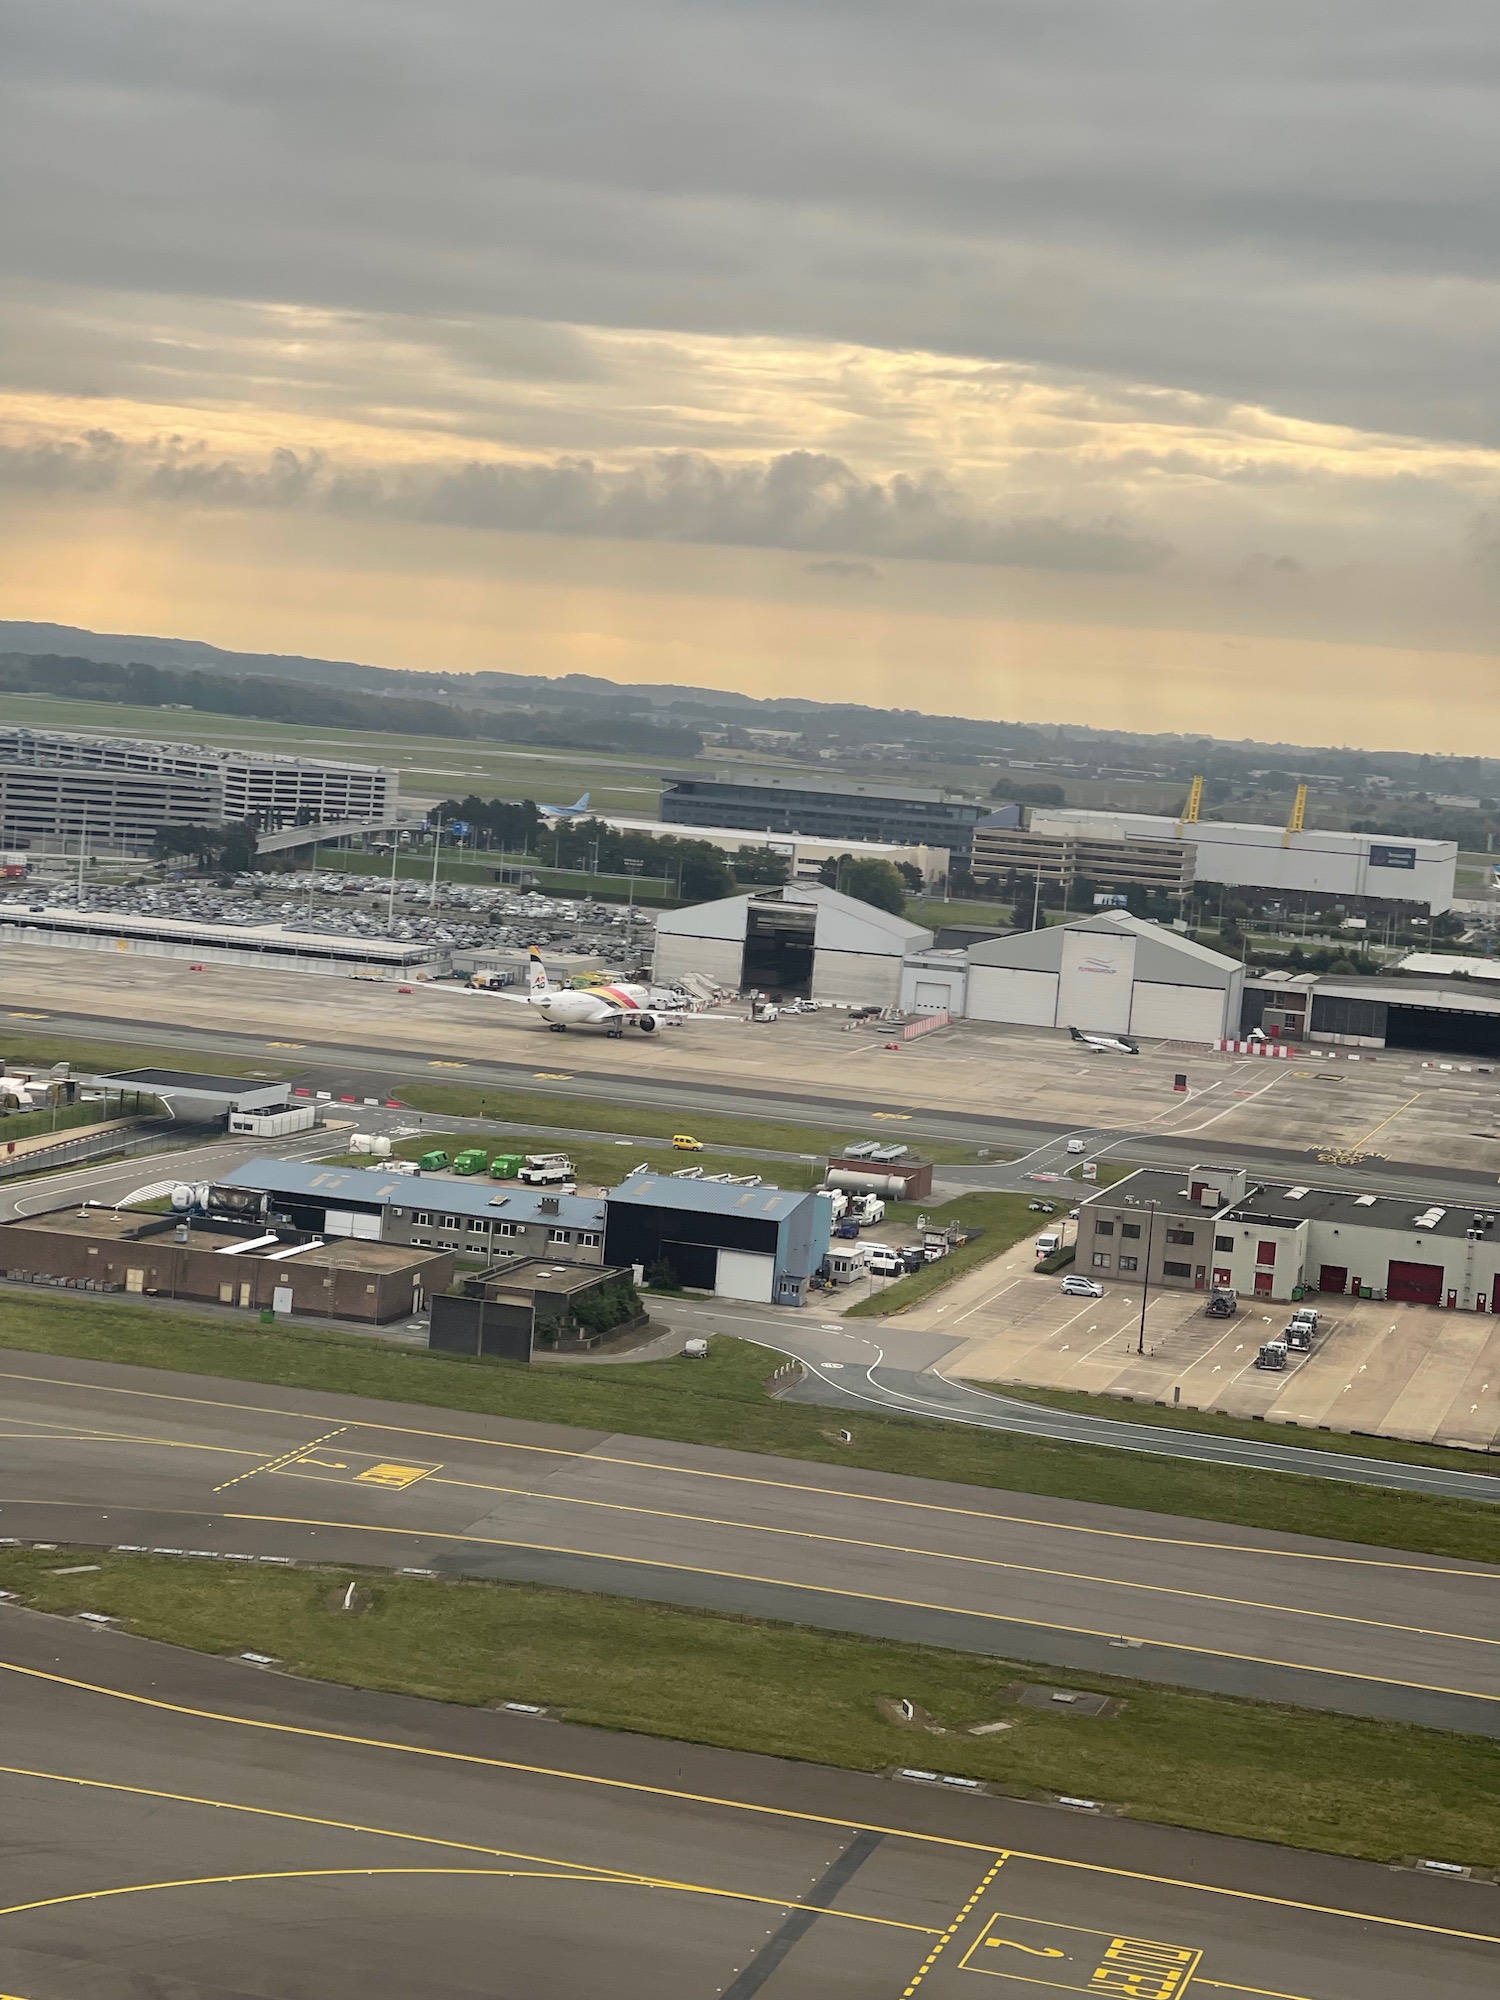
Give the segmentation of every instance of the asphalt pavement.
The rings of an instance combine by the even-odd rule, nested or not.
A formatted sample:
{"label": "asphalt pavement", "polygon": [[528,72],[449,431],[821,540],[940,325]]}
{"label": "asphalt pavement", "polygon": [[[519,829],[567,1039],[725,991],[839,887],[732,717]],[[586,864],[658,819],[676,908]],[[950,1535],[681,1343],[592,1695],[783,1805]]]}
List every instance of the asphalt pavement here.
{"label": "asphalt pavement", "polygon": [[353,1562],[560,1584],[1324,1707],[1500,1736],[1500,1568],[821,1464],[51,1357],[0,1356],[0,1530],[9,1538]]}
{"label": "asphalt pavement", "polygon": [[868,1776],[332,1687],[0,1605],[0,1986],[25,2000],[413,2000],[703,2000],[967,2000],[974,1974],[1000,1977],[1017,1996],[1115,1993],[1150,2000],[1224,1994],[1322,2000],[1490,2000],[1500,1976],[1500,1926],[1490,1885],[1310,1855],[981,1794],[957,1796],[919,1778]]}

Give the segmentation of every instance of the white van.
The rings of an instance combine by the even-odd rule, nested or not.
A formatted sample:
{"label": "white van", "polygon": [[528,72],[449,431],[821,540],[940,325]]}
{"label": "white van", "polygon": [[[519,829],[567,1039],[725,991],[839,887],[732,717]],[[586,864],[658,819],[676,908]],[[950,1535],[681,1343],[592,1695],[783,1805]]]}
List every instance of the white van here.
{"label": "white van", "polygon": [[899,1252],[891,1246],[883,1243],[872,1243],[866,1246],[868,1267],[872,1275],[883,1277],[898,1277],[906,1274],[905,1261]]}
{"label": "white van", "polygon": [[1054,1230],[1041,1233],[1035,1241],[1035,1255],[1040,1260],[1052,1254],[1062,1246],[1062,1238],[1060,1232]]}

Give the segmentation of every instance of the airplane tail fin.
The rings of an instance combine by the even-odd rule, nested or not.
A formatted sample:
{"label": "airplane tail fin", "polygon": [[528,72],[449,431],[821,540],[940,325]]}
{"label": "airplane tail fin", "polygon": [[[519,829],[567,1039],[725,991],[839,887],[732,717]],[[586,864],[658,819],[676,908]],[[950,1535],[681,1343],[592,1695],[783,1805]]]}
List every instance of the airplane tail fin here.
{"label": "airplane tail fin", "polygon": [[1070,1026],[1069,1031],[1071,1038],[1076,1041],[1080,1041],[1084,1039],[1083,1035],[1076,1026]]}
{"label": "airplane tail fin", "polygon": [[576,813],[584,811],[589,805],[591,793],[586,790],[569,810]]}
{"label": "airplane tail fin", "polygon": [[548,973],[538,948],[532,945],[529,952],[528,991],[533,994],[550,991],[551,985]]}

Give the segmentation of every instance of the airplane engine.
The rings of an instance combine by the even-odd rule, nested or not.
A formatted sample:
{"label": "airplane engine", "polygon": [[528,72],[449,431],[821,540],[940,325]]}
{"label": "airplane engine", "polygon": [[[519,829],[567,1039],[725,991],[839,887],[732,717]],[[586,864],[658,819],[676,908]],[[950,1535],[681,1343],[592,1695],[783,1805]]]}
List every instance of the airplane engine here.
{"label": "airplane engine", "polygon": [[647,1034],[655,1032],[658,1026],[658,1021],[655,1014],[648,1012],[643,1012],[635,1017],[637,1027],[642,1033]]}

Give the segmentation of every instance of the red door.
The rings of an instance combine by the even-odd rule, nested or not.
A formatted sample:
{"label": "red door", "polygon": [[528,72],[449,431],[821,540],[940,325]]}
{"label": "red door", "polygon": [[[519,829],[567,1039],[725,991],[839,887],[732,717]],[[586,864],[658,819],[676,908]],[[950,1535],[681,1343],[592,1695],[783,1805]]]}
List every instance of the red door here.
{"label": "red door", "polygon": [[1443,1297],[1443,1267],[1398,1260],[1392,1260],[1388,1267],[1387,1296],[1388,1300],[1440,1305]]}
{"label": "red door", "polygon": [[1348,1268],[1326,1265],[1321,1266],[1319,1282],[1319,1291],[1326,1293],[1344,1293],[1348,1288]]}
{"label": "red door", "polygon": [[1254,1289],[1256,1294],[1262,1296],[1269,1296],[1273,1290],[1274,1276],[1271,1271],[1263,1270],[1257,1270],[1254,1275]]}

